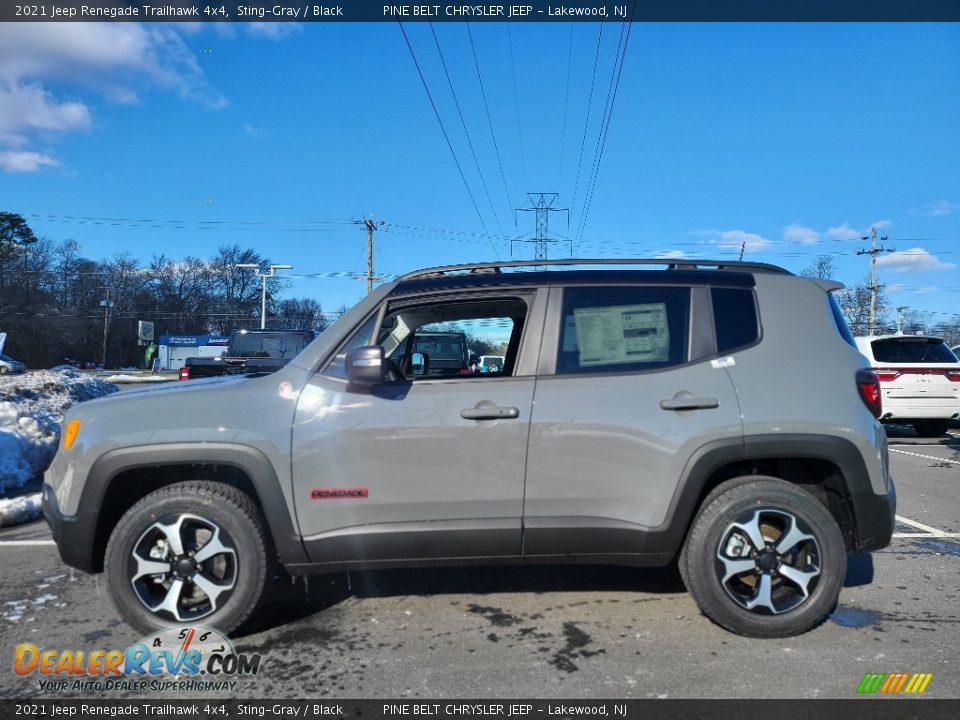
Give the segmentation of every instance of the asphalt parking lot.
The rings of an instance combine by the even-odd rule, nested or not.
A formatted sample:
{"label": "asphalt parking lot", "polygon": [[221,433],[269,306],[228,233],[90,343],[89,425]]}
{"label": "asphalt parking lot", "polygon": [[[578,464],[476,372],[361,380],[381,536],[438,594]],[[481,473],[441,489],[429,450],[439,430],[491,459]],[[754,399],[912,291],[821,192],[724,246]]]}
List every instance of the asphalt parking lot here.
{"label": "asphalt parking lot", "polygon": [[[307,583],[277,585],[270,603],[247,633],[234,641],[239,651],[261,652],[264,661],[258,676],[241,678],[229,697],[426,698],[852,698],[865,673],[922,672],[934,674],[924,697],[960,699],[960,431],[939,439],[919,439],[909,430],[891,429],[891,461],[899,496],[897,535],[890,547],[871,556],[852,556],[838,609],[827,622],[803,636],[786,640],[747,640],[720,629],[701,616],[674,570],[644,571],[604,567],[536,567],[376,572],[311,578]],[[116,615],[101,577],[86,576],[62,565],[43,521],[0,531],[0,558],[5,575],[0,590],[0,698],[45,697],[35,676],[20,678],[10,670],[15,645],[27,641],[49,649],[123,649],[140,638]]]}

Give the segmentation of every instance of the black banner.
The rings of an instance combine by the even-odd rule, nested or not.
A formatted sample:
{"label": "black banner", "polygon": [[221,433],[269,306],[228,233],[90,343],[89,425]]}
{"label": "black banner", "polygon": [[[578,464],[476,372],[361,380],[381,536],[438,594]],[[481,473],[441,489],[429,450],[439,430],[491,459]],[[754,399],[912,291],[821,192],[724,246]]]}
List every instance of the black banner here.
{"label": "black banner", "polygon": [[510,22],[697,21],[960,21],[960,0],[640,0],[569,0],[563,1],[523,0],[507,3],[483,2],[391,2],[383,0],[283,0],[240,2],[233,0],[42,0],[38,2],[3,2],[0,6],[0,21],[61,22],[328,22],[349,21]]}
{"label": "black banner", "polygon": [[560,720],[582,718],[624,718],[632,720],[768,720],[771,716],[781,720],[803,719],[832,720],[953,720],[960,715],[960,700],[908,699],[798,700],[785,698],[778,700],[582,700],[558,701],[530,700],[340,700],[255,700],[245,701],[199,700],[193,701],[133,700],[129,701],[73,700],[0,701],[0,716],[8,720],[20,718],[47,718],[132,717],[162,720],[187,717],[210,719],[268,717],[277,720],[318,720],[336,718],[368,718],[372,720],[403,720],[409,718],[433,720],[541,720]]}

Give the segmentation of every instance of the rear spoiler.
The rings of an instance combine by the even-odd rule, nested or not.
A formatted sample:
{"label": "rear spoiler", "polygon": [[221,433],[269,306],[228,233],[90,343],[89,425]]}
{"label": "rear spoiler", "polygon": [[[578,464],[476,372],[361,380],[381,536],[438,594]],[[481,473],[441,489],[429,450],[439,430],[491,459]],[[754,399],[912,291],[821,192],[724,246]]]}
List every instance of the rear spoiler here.
{"label": "rear spoiler", "polygon": [[826,279],[810,278],[812,282],[813,282],[826,292],[829,293],[847,288],[844,283],[830,279]]}

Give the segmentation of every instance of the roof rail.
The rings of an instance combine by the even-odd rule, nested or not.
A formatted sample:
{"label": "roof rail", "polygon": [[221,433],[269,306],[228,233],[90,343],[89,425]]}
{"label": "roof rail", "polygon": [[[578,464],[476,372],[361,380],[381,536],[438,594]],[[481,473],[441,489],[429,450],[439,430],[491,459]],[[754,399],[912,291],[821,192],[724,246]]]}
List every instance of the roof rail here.
{"label": "roof rail", "polygon": [[791,275],[789,271],[773,264],[754,262],[661,258],[596,258],[586,259],[521,260],[451,265],[427,268],[411,272],[401,276],[396,280],[401,281],[421,278],[438,277],[458,273],[481,274],[500,273],[503,268],[587,265],[656,265],[665,266],[667,270],[696,270],[705,269],[751,271]]}

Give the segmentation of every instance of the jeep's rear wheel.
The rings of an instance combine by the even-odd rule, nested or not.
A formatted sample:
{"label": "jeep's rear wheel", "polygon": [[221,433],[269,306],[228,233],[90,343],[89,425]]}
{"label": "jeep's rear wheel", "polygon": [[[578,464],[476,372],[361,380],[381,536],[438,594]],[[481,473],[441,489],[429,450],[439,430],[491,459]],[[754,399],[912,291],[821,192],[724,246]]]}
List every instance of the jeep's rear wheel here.
{"label": "jeep's rear wheel", "polygon": [[128,623],[144,632],[163,627],[200,623],[228,633],[238,627],[259,605],[266,582],[269,562],[268,543],[257,511],[249,496],[235,488],[215,482],[196,481],[180,483],[159,489],[140,500],[124,514],[111,535],[106,551],[105,568],[112,597],[120,613]]}
{"label": "jeep's rear wheel", "polygon": [[927,421],[923,422],[914,423],[913,427],[919,436],[924,437],[939,437],[944,435],[948,432],[949,426],[949,421]]}
{"label": "jeep's rear wheel", "polygon": [[716,623],[738,634],[757,637],[784,637],[802,633],[821,623],[835,606],[846,570],[845,548],[839,527],[827,509],[813,496],[801,488],[776,478],[753,476],[726,482],[708,496],[690,531],[680,558],[688,588],[703,613]]}

